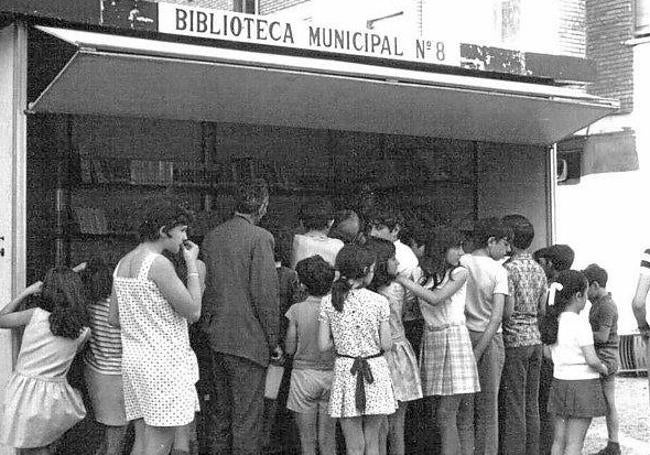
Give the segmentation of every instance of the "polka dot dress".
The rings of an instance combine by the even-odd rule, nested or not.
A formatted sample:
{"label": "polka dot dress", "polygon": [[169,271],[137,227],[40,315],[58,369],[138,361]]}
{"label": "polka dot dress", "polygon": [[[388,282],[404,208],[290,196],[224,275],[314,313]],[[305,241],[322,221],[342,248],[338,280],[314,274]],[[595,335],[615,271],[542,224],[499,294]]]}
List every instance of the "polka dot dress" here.
{"label": "polka dot dress", "polygon": [[165,299],[155,283],[148,279],[149,268],[158,254],[151,254],[144,259],[137,278],[114,276],[114,287],[118,301],[123,349],[122,367],[126,418],[130,420],[143,418],[147,425],[165,427],[186,425],[194,419],[194,413],[200,409],[195,385],[198,380],[198,366],[196,356],[190,347],[187,322]]}

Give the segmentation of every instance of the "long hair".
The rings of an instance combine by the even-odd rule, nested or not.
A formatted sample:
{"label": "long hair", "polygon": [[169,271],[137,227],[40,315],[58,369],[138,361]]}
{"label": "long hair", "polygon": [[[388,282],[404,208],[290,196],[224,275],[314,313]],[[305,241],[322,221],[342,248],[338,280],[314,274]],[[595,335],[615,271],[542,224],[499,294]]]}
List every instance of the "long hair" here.
{"label": "long hair", "polygon": [[332,302],[333,306],[338,312],[342,312],[344,303],[348,293],[351,289],[347,279],[357,279],[362,278],[368,274],[368,270],[375,261],[375,256],[368,250],[362,247],[355,245],[345,245],[339,252],[336,257],[335,263],[336,267],[340,274],[339,278],[335,281],[332,287]]}
{"label": "long hair", "polygon": [[446,274],[451,278],[451,272],[458,266],[447,263],[446,257],[448,249],[462,247],[465,238],[461,232],[453,228],[447,227],[439,227],[432,231],[428,239],[425,244],[425,259],[422,264],[423,270],[427,278],[432,278],[434,283],[434,287],[438,286],[443,281]]}
{"label": "long hair", "polygon": [[45,276],[41,293],[43,301],[50,305],[51,313],[49,317],[50,329],[53,335],[74,339],[80,335],[82,329],[88,325],[83,283],[79,274],[67,267],[56,267],[49,270]]}
{"label": "long hair", "polygon": [[555,285],[551,282],[551,292],[553,292],[553,288],[559,284],[561,289],[555,291],[554,302],[549,307],[541,325],[541,337],[544,344],[550,345],[554,344],[557,340],[559,325],[558,316],[564,312],[574,296],[578,293],[585,293],[588,286],[587,278],[580,272],[575,270],[567,270],[559,273],[557,277]]}
{"label": "long hair", "polygon": [[368,286],[371,290],[376,291],[394,280],[394,276],[390,275],[388,271],[388,261],[395,256],[396,249],[394,244],[388,240],[377,238],[369,238],[363,246],[365,248],[375,255],[376,259],[374,274],[372,282]]}
{"label": "long hair", "polygon": [[111,269],[100,257],[93,257],[88,262],[87,266],[80,274],[86,293],[88,300],[93,303],[109,298],[112,290],[113,278]]}

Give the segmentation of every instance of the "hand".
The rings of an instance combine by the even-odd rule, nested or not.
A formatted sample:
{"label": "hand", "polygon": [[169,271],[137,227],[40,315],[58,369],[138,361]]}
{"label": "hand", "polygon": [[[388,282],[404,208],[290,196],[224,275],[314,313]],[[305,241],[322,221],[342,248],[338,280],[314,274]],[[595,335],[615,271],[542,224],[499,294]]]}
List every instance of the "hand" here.
{"label": "hand", "polygon": [[275,363],[281,365],[284,363],[284,354],[282,348],[278,345],[272,350],[270,359],[272,363]]}
{"label": "hand", "polygon": [[78,273],[85,270],[87,267],[88,263],[86,262],[82,262],[71,269],[75,272]]}
{"label": "hand", "polygon": [[24,292],[24,295],[33,295],[40,294],[41,290],[42,290],[43,282],[41,281],[37,281],[26,288]]}
{"label": "hand", "polygon": [[197,260],[199,252],[199,247],[193,242],[189,240],[183,241],[182,251],[186,262],[194,262]]}

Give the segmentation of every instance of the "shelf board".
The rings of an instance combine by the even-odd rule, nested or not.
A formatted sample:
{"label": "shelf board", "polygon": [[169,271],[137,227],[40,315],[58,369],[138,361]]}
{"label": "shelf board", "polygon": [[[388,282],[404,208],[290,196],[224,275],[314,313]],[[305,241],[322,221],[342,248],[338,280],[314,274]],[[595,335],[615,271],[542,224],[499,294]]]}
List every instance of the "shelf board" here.
{"label": "shelf board", "polygon": [[136,240],[138,233],[135,231],[113,231],[115,232],[97,233],[73,233],[65,234],[64,238],[68,240],[89,240],[112,239],[123,239]]}

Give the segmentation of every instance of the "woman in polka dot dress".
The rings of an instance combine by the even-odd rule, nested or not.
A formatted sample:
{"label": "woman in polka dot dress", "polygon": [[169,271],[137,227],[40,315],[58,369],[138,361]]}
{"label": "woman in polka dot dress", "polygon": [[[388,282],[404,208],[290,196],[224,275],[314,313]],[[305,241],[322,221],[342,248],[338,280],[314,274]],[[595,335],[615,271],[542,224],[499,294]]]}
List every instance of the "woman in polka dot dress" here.
{"label": "woman in polka dot dress", "polygon": [[[120,261],[115,271],[109,318],[109,323],[121,327],[123,351],[122,366],[126,420],[135,421],[136,438],[132,454],[167,455],[171,448],[177,428],[192,422],[199,405],[195,384],[198,379],[198,366],[196,356],[190,347],[187,323],[196,321],[200,315],[202,293],[197,266],[198,247],[187,239],[186,231],[190,216],[183,208],[168,201],[162,200],[149,208],[139,229],[141,243]],[[179,278],[171,262],[161,254],[165,251],[176,253],[183,251],[188,270],[187,288]]]}
{"label": "woman in polka dot dress", "polygon": [[379,453],[379,427],[385,415],[395,413],[396,403],[387,362],[383,354],[391,345],[391,334],[389,324],[390,308],[386,298],[365,288],[372,281],[375,264],[375,255],[361,247],[350,245],[344,247],[336,256],[336,267],[341,276],[333,285],[332,294],[324,297],[321,304],[319,332],[319,347],[325,352],[333,346],[336,352],[334,378],[330,395],[329,410],[331,417],[339,418],[344,435],[348,454]]}

